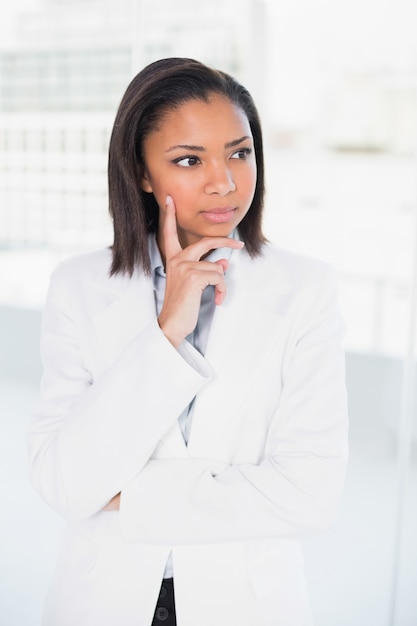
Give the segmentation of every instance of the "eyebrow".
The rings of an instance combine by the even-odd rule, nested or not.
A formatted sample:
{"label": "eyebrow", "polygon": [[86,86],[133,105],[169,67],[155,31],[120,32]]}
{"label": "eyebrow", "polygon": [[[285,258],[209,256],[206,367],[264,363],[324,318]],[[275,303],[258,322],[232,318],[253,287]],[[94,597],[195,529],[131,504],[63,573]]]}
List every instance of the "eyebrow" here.
{"label": "eyebrow", "polygon": [[[207,150],[204,146],[184,144],[179,144],[170,147],[165,151],[168,153],[177,149],[183,149],[191,151],[201,152],[205,152]],[[249,136],[244,136],[226,143],[224,147],[227,149],[232,148],[237,146],[248,139],[253,139]]]}

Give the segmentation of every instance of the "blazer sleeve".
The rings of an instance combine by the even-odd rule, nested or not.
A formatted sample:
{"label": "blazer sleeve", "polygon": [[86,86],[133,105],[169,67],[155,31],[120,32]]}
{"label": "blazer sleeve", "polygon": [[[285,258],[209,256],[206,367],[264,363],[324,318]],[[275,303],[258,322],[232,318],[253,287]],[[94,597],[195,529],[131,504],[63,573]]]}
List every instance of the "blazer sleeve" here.
{"label": "blazer sleeve", "polygon": [[186,341],[179,351],[175,350],[160,330],[156,318],[138,334],[106,371],[95,380],[86,364],[81,344],[79,306],[74,304],[74,293],[68,289],[65,274],[59,268],[52,277],[44,313],[41,337],[41,352],[44,369],[40,398],[28,431],[29,465],[29,478],[42,497],[66,519],[80,519],[89,517],[103,508],[109,500],[131,481],[146,463],[162,436],[168,431],[180,414],[211,376],[211,371],[204,359]]}
{"label": "blazer sleeve", "polygon": [[347,405],[344,370],[344,351],[342,345],[344,327],[337,304],[336,285],[332,271],[328,272],[320,288],[320,297],[303,302],[294,331],[295,337],[284,376],[281,398],[268,430],[264,458],[257,464],[228,465],[213,459],[151,459],[122,493],[120,513],[121,528],[126,541],[178,545],[234,541],[272,537],[300,538],[325,529],[334,521],[343,486],[347,457]]}

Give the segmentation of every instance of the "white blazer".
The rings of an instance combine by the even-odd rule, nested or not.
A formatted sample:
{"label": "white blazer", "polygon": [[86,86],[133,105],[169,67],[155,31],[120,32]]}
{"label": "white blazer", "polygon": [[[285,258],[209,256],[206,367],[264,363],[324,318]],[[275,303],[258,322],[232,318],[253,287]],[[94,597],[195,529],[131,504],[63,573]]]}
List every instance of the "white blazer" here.
{"label": "white blazer", "polygon": [[[338,308],[333,272],[323,263],[265,245],[264,254],[253,261],[245,251],[233,251],[227,277],[226,301],[216,309],[204,359],[187,341],[176,351],[157,324],[152,281],[138,272],[131,276],[109,277],[110,249],[66,261],[53,274],[45,311],[42,337],[43,377],[41,397],[29,433],[30,479],[40,495],[70,523],[47,602],[44,625],[52,626],[150,626],[168,555],[172,552],[178,626],[306,626],[312,623],[298,539],[326,529],[333,522],[343,484],[347,454],[347,418],[342,341],[343,327]],[[196,394],[189,444],[184,444],[177,418]],[[121,490],[120,513],[101,510]]]}

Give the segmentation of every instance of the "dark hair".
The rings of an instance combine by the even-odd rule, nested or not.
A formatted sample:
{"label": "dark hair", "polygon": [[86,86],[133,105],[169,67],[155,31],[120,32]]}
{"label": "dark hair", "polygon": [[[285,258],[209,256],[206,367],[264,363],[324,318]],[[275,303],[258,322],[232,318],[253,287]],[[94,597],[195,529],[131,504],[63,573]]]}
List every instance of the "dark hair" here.
{"label": "dark hair", "polygon": [[262,135],[260,121],[253,99],[247,90],[228,74],[211,68],[195,60],[184,58],[168,58],[149,64],[131,81],[122,99],[116,117],[110,141],[108,170],[109,208],[113,221],[114,232],[113,257],[111,273],[133,273],[135,267],[141,267],[146,274],[150,274],[150,261],[148,247],[148,234],[157,231],[158,225],[159,209],[153,194],[142,191],[140,183],[143,165],[142,147],[144,140],[157,126],[164,114],[190,100],[197,99],[207,102],[213,93],[222,95],[241,108],[246,115],[252,132],[257,166],[257,180],[253,200],[249,210],[239,225],[239,237],[246,243],[246,248],[251,256],[258,255],[265,240],[261,226],[264,192],[264,163]]}

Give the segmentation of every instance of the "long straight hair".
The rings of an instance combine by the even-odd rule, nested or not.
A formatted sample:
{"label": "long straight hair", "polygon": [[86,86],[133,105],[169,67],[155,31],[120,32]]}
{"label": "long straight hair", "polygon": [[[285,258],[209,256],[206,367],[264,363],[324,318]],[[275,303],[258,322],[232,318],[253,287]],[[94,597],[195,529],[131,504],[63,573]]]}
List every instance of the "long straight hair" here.
{"label": "long straight hair", "polygon": [[149,64],[131,81],[122,99],[116,116],[110,141],[108,169],[109,209],[113,221],[114,235],[111,274],[124,273],[132,274],[137,267],[149,275],[151,270],[147,235],[158,230],[159,208],[153,194],[143,191],[140,183],[144,169],[143,146],[145,139],[151,132],[155,131],[166,113],[191,100],[201,100],[208,102],[211,95],[216,94],[223,96],[239,107],[246,115],[253,135],[257,172],[255,191],[251,206],[239,225],[239,237],[243,240],[250,255],[254,257],[260,253],[265,238],[262,232],[262,216],[264,196],[264,162],[262,132],[258,113],[250,93],[231,76],[192,59],[182,58],[168,58]]}

